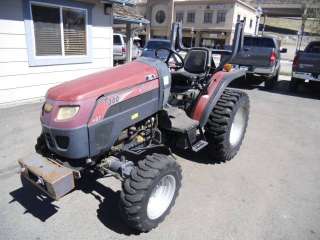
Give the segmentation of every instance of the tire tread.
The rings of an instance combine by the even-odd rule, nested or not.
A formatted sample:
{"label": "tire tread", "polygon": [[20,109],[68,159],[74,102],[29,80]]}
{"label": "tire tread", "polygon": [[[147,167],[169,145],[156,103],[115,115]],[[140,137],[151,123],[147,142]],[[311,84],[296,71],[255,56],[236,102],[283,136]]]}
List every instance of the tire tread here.
{"label": "tire tread", "polygon": [[[173,157],[160,154],[148,155],[144,160],[139,161],[137,165],[131,173],[131,176],[124,181],[123,186],[123,190],[120,196],[120,208],[122,217],[129,226],[141,232],[146,232],[158,226],[158,224],[164,220],[165,216],[169,213],[170,209],[174,204],[174,202],[178,194],[178,191],[181,185],[181,167],[176,162]],[[176,194],[167,212],[157,219],[152,221],[148,218],[145,215],[143,207],[145,198],[151,185],[153,184],[153,180],[160,176],[161,173],[167,169],[171,169],[177,173],[178,177]]]}
{"label": "tire tread", "polygon": [[223,162],[227,161],[233,158],[237,153],[240,147],[242,140],[236,150],[230,151],[230,147],[228,147],[228,137],[230,125],[231,120],[238,103],[243,99],[243,100],[248,102],[248,109],[249,107],[249,100],[248,95],[244,92],[236,90],[226,89],[221,96],[216,105],[212,111],[207,122],[205,126],[205,133],[206,137],[209,142],[209,147],[211,151],[211,155],[213,155],[215,160]]}

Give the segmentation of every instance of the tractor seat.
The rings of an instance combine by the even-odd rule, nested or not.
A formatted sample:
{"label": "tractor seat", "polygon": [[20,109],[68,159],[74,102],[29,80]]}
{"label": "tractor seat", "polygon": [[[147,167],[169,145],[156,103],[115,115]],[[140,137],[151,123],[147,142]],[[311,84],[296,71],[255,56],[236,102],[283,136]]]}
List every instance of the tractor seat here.
{"label": "tractor seat", "polygon": [[184,83],[188,83],[188,82],[204,78],[207,74],[211,67],[211,60],[212,62],[211,51],[207,48],[191,48],[185,57],[185,61],[184,68],[172,73],[173,85],[175,85],[175,82],[179,85],[184,82]]}

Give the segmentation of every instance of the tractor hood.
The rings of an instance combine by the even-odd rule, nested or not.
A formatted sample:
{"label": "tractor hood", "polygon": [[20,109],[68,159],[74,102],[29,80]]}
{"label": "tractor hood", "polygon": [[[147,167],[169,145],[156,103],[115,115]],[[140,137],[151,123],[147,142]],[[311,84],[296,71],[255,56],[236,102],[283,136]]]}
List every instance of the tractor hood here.
{"label": "tractor hood", "polygon": [[48,90],[47,97],[49,99],[59,101],[66,101],[70,102],[75,101],[80,101],[85,99],[94,98],[96,99],[104,94],[113,92],[132,87],[138,84],[145,82],[147,78],[147,76],[152,75],[158,77],[157,69],[151,66],[138,61],[133,62],[110,69],[76,79],[59,85]]}

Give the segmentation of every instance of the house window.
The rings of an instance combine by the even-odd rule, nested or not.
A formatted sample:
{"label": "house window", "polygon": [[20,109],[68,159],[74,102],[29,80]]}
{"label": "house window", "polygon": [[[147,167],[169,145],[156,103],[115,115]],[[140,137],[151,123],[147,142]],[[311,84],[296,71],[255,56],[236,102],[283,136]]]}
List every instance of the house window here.
{"label": "house window", "polygon": [[86,55],[87,44],[86,43],[86,11],[84,10],[75,9],[60,7],[53,7],[37,5],[32,5],[32,16],[34,29],[35,49],[35,56],[47,56],[58,55],[62,56],[79,55]]}
{"label": "house window", "polygon": [[62,38],[60,26],[60,9],[58,8],[50,7],[38,6],[32,5],[32,14],[34,29],[34,35],[36,52],[35,55],[37,56],[60,55],[62,55]]}
{"label": "house window", "polygon": [[249,23],[250,30],[252,28],[253,24],[253,20],[251,18],[250,20],[250,25]]}
{"label": "house window", "polygon": [[217,16],[216,22],[217,24],[222,23],[224,23],[226,20],[226,11],[218,11]]}
{"label": "house window", "polygon": [[25,12],[26,29],[26,33],[28,45],[28,50],[29,64],[32,66],[76,63],[91,62],[91,27],[88,26],[89,18],[91,22],[91,5],[79,3],[70,3],[70,6],[58,5],[50,0],[46,0],[41,2],[37,2],[25,0],[27,1],[29,14]]}
{"label": "house window", "polygon": [[203,23],[207,24],[212,23],[213,15],[213,13],[211,12],[205,12],[204,14],[204,18]]}
{"label": "house window", "polygon": [[64,46],[64,51],[65,55],[86,55],[87,44],[86,43],[86,13],[84,10],[66,9],[62,9],[63,15],[63,24]]}
{"label": "house window", "polygon": [[176,15],[176,21],[179,22],[183,22],[184,18],[184,12],[177,12]]}
{"label": "house window", "polygon": [[194,23],[195,21],[195,12],[188,12],[187,17],[187,23]]}

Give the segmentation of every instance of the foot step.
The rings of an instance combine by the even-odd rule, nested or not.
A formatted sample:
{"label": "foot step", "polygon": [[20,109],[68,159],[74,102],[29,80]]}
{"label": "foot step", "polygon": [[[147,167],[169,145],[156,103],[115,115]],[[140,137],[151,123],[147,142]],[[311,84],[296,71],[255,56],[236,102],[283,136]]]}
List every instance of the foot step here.
{"label": "foot step", "polygon": [[192,146],[192,151],[197,152],[198,152],[202,149],[208,145],[208,142],[204,141],[205,140],[201,140],[197,142]]}

